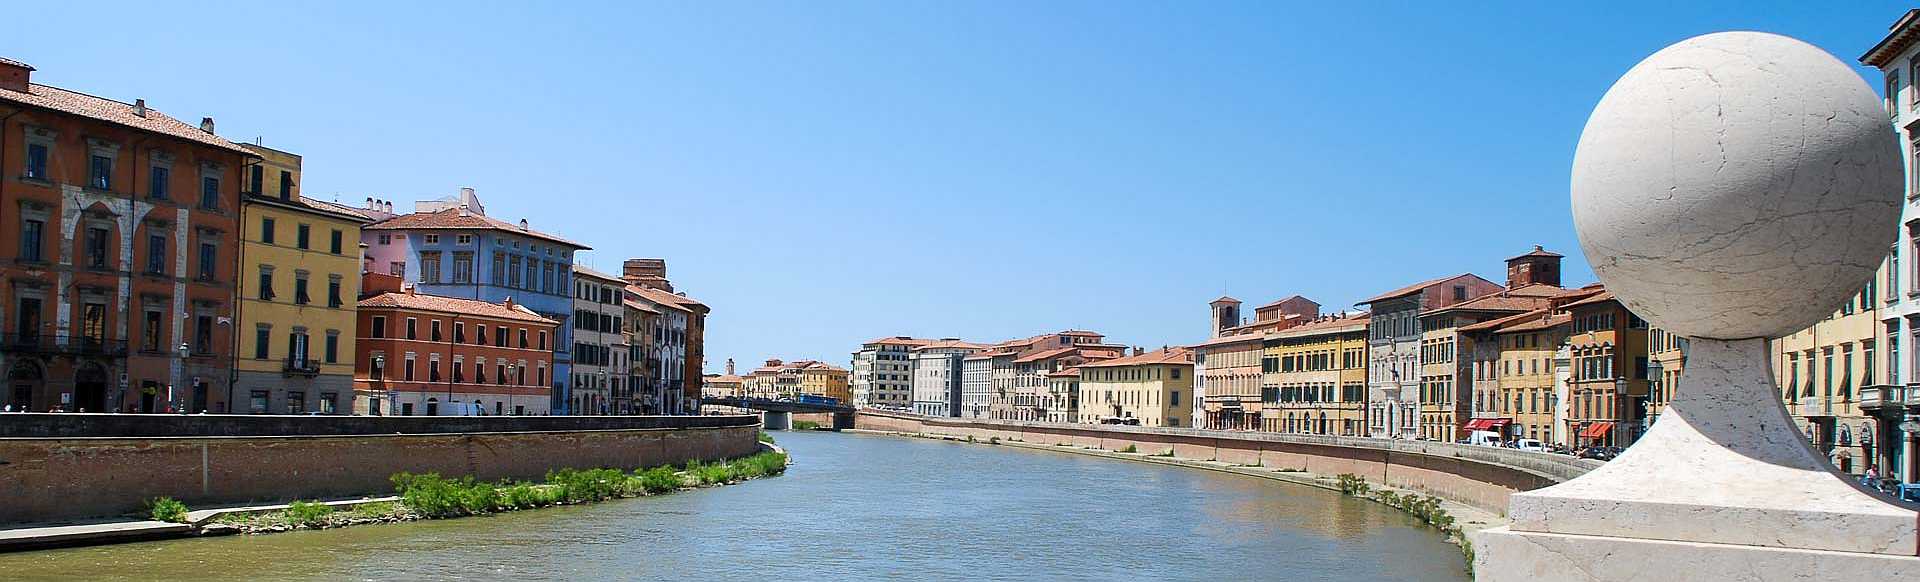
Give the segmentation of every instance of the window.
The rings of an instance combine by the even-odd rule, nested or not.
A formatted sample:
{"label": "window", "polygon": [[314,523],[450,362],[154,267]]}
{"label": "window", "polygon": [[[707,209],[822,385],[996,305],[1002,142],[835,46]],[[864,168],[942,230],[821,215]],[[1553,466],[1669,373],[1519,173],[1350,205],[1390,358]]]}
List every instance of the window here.
{"label": "window", "polygon": [[495,331],[495,347],[507,347],[508,336],[507,329],[502,326],[496,326]]}
{"label": "window", "polygon": [[310,234],[311,228],[309,224],[297,224],[296,235],[296,247],[303,250],[310,249]]}
{"label": "window", "polygon": [[475,345],[484,345],[487,343],[486,334],[488,328],[484,325],[475,325]]}
{"label": "window", "polygon": [[272,271],[267,269],[262,269],[259,275],[257,298],[262,301],[269,301],[274,299],[275,295],[273,291]]}
{"label": "window", "polygon": [[267,412],[269,399],[269,392],[264,390],[254,390],[250,392],[250,412],[257,414],[263,414]]}
{"label": "window", "polygon": [[1885,90],[1887,110],[1890,116],[1897,119],[1898,115],[1898,99],[1900,83],[1900,71],[1897,69],[1886,72],[1885,80]]}
{"label": "window", "polygon": [[442,341],[442,324],[441,320],[435,319],[430,321],[430,340],[437,342]]}
{"label": "window", "polygon": [[435,234],[426,234],[422,236],[423,244],[439,244],[439,235]]}
{"label": "window", "polygon": [[214,279],[217,267],[217,246],[210,242],[202,242],[200,246],[198,272],[198,279],[205,281],[210,281]]}
{"label": "window", "polygon": [[93,188],[104,190],[110,190],[113,161],[112,157],[96,154],[90,156],[88,185]]}
{"label": "window", "polygon": [[25,177],[46,180],[47,176],[48,146],[42,143],[29,143],[26,150]]}
{"label": "window", "polygon": [[304,367],[308,364],[310,359],[309,340],[304,328],[297,328],[289,334],[288,351],[288,358]]}
{"label": "window", "polygon": [[210,315],[197,315],[196,320],[194,344],[192,348],[194,354],[212,354],[214,318]]}
{"label": "window", "polygon": [[299,305],[305,305],[310,303],[310,297],[308,291],[308,277],[304,274],[300,273],[296,273],[294,293],[295,291],[294,304]]}
{"label": "window", "polygon": [[385,330],[386,318],[382,316],[375,316],[371,318],[371,332],[370,337],[375,338],[382,338],[386,337]]}
{"label": "window", "polygon": [[440,361],[437,354],[433,354],[433,357],[430,359],[428,369],[428,381],[433,382],[438,382],[442,379]]}
{"label": "window", "polygon": [[108,233],[107,229],[99,227],[89,227],[86,231],[86,259],[88,268],[101,269],[107,268],[107,257]]}
{"label": "window", "polygon": [[202,179],[202,189],[200,203],[201,209],[216,210],[219,208],[219,198],[220,182],[218,177],[210,176],[204,176]]}
{"label": "window", "polygon": [[170,169],[165,166],[156,166],[150,167],[149,196],[154,199],[165,200],[169,198]]}
{"label": "window", "polygon": [[337,363],[339,350],[339,332],[330,330],[327,334],[324,345],[324,361],[328,363]]}
{"label": "window", "polygon": [[143,331],[143,349],[147,351],[162,351],[162,334],[161,325],[164,320],[161,311],[149,309],[144,312]]}
{"label": "window", "polygon": [[328,307],[333,308],[338,308],[343,306],[342,295],[341,297],[342,287],[342,283],[340,279],[336,277],[330,277],[328,292]]}
{"label": "window", "polygon": [[263,183],[263,169],[260,165],[248,166],[248,174],[247,178],[248,182],[246,191],[251,194],[258,195],[264,194]]}
{"label": "window", "polygon": [[415,381],[416,360],[410,354],[404,359],[403,370],[403,381]]}
{"label": "window", "polygon": [[22,226],[20,259],[29,262],[44,262],[44,228],[45,224],[42,220],[30,219],[24,219]]}
{"label": "window", "polygon": [[270,217],[263,217],[261,220],[261,231],[259,237],[261,242],[267,244],[275,244],[275,219]]}
{"label": "window", "polygon": [[289,391],[287,394],[287,414],[299,414],[305,412],[305,401],[304,392],[300,391]]}
{"label": "window", "polygon": [[456,253],[453,262],[453,282],[457,284],[466,284],[473,283],[473,266],[471,254],[466,253]]}
{"label": "window", "polygon": [[456,245],[470,245],[473,241],[473,236],[469,234],[460,234],[456,236]]}
{"label": "window", "polygon": [[528,330],[525,328],[518,328],[518,348],[525,349],[529,347],[528,334]]}
{"label": "window", "polygon": [[441,267],[440,254],[436,252],[421,252],[420,281],[424,284],[436,284],[441,282]]}
{"label": "window", "polygon": [[258,326],[256,330],[254,357],[256,359],[264,360],[269,359],[269,347],[271,331],[270,327],[264,326]]}
{"label": "window", "polygon": [[453,343],[465,343],[465,326],[463,322],[459,322],[455,321],[453,325],[454,335]]}
{"label": "window", "polygon": [[406,263],[402,261],[389,261],[389,274],[396,277],[404,278],[406,270]]}
{"label": "window", "polygon": [[283,200],[290,199],[293,190],[294,182],[290,171],[282,170],[280,172],[279,195]]}
{"label": "window", "polygon": [[391,242],[391,235],[383,233],[377,236],[377,244],[382,245],[389,245]]}
{"label": "window", "polygon": [[336,407],[337,393],[321,393],[320,398],[317,403],[319,406],[319,412],[326,414],[332,414],[336,413]]}
{"label": "window", "polygon": [[149,235],[149,242],[147,250],[146,273],[163,274],[167,272],[165,268],[167,249],[167,238],[163,235]]}
{"label": "window", "polygon": [[417,339],[417,318],[409,317],[405,321],[405,339],[412,340]]}
{"label": "window", "polygon": [[343,250],[343,231],[335,229],[330,232],[330,253],[337,255],[342,254]]}

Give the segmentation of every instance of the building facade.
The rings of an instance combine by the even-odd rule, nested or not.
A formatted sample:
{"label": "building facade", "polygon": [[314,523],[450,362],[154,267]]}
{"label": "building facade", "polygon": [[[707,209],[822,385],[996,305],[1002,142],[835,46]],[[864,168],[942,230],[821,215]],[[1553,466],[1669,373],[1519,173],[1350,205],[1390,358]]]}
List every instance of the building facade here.
{"label": "building facade", "polygon": [[578,265],[573,265],[572,343],[571,392],[566,409],[581,415],[602,415],[619,413],[619,402],[631,402],[627,334],[626,283],[619,278]]}
{"label": "building facade", "polygon": [[1367,434],[1367,316],[1326,318],[1265,335],[1261,344],[1259,401],[1261,409],[1259,430],[1323,435],[1360,436]]}
{"label": "building facade", "polygon": [[1381,438],[1436,438],[1438,430],[1422,423],[1422,390],[1429,387],[1422,382],[1420,356],[1425,335],[1420,320],[1422,314],[1500,291],[1502,286],[1468,273],[1416,283],[1362,301],[1370,310],[1368,333],[1368,410],[1369,436]]}
{"label": "building facade", "polygon": [[366,213],[378,220],[362,229],[366,250],[364,271],[397,276],[417,286],[418,293],[498,304],[510,299],[544,318],[562,323],[553,347],[549,410],[556,414],[571,414],[572,280],[573,254],[591,247],[530,228],[524,218],[515,224],[489,216],[472,188],[462,188],[458,195],[416,202],[413,213],[394,215],[391,203],[369,199]]}
{"label": "building facade", "polygon": [[1568,346],[1572,360],[1567,427],[1573,446],[1629,446],[1647,429],[1650,363],[1647,323],[1629,311],[1608,291],[1567,305],[1571,319]]}
{"label": "building facade", "polygon": [[[1920,295],[1913,292],[1920,289],[1920,228],[1905,226],[1900,229],[1879,272],[1881,304],[1879,314],[1882,328],[1883,372],[1862,392],[1859,407],[1874,420],[1873,441],[1882,476],[1904,482],[1920,482],[1920,433],[1903,430],[1900,425],[1920,427],[1920,355]],[[1920,89],[1915,86],[1920,77],[1920,42],[1920,10],[1909,10],[1889,28],[1888,35],[1858,59],[1860,63],[1883,71],[1886,105],[1899,140],[1899,147],[1907,164],[1905,195],[1899,224],[1913,225],[1920,221],[1920,141],[1920,132],[1912,126],[1920,117]]]}
{"label": "building facade", "polygon": [[31,82],[32,66],[0,57],[0,337],[0,373],[5,373],[5,405],[21,411],[231,412],[235,302],[238,262],[241,171],[258,160],[258,155],[215,134],[212,117],[195,127],[136,101],[130,104]]}
{"label": "building facade", "polygon": [[961,405],[963,362],[967,355],[980,351],[987,346],[961,341],[954,337],[925,344],[914,349],[910,360],[912,367],[912,406],[915,413],[929,416],[944,417],[956,417]]}
{"label": "building facade", "polygon": [[1001,352],[982,351],[965,356],[962,361],[962,375],[961,406],[957,413],[960,418],[979,419],[993,418],[990,414],[992,361],[994,357],[1008,354]]}
{"label": "building facade", "polygon": [[358,414],[407,416],[550,415],[553,342],[560,324],[510,300],[499,303],[429,295],[391,275],[369,273],[362,285],[367,295],[359,302],[354,411]]}
{"label": "building facade", "polygon": [[930,341],[905,336],[894,336],[865,342],[859,351],[854,352],[852,358],[851,389],[856,406],[909,410],[912,400],[912,371],[911,350]]}
{"label": "building facade", "polygon": [[1271,418],[1263,416],[1262,389],[1263,333],[1245,332],[1218,336],[1193,347],[1196,373],[1195,390],[1202,393],[1202,416],[1194,418],[1204,428],[1228,430],[1266,430]]}
{"label": "building facade", "polygon": [[1193,380],[1193,360],[1191,351],[1184,348],[1169,348],[1081,365],[1079,422],[1090,424],[1117,423],[1156,427],[1191,427],[1190,403]]}
{"label": "building facade", "polygon": [[361,281],[360,228],[370,220],[355,209],[299,196],[300,156],[258,145],[248,145],[263,161],[247,167],[247,179],[240,206],[240,268],[235,327],[241,334],[241,345],[235,361],[235,394],[246,396],[235,412],[294,414],[351,414],[352,406],[357,323],[355,318]]}
{"label": "building facade", "polygon": [[1878,465],[1875,421],[1859,404],[1864,388],[1874,383],[1878,343],[1882,324],[1875,284],[1870,284],[1829,317],[1808,328],[1769,342],[1770,358],[1775,367],[1774,377],[1787,410],[1812,444],[1842,471],[1860,475],[1871,465]]}

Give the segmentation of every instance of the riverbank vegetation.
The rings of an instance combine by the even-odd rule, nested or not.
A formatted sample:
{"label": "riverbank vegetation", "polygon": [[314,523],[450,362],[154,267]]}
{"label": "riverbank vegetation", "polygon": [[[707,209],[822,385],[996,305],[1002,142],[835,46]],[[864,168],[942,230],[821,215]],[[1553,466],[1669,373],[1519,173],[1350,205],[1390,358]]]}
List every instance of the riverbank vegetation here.
{"label": "riverbank vegetation", "polygon": [[821,423],[814,421],[796,420],[792,422],[792,430],[821,430]]}
{"label": "riverbank vegetation", "polygon": [[682,466],[660,466],[630,471],[615,469],[565,469],[550,471],[541,482],[503,480],[498,482],[480,481],[471,477],[449,478],[433,473],[421,474],[401,473],[391,476],[399,501],[366,503],[340,508],[312,501],[296,501],[284,510],[247,514],[230,514],[216,519],[214,523],[244,533],[265,533],[298,529],[319,529],[373,523],[462,517],[561,505],[585,504],[614,499],[664,494],[682,490],[727,484],[784,473],[788,458],[784,453],[768,451],[737,459],[707,463],[691,461]]}
{"label": "riverbank vegetation", "polygon": [[160,497],[145,501],[145,514],[150,520],[173,523],[183,523],[187,521],[188,508],[182,503],[170,497]]}
{"label": "riverbank vegetation", "polygon": [[1362,477],[1348,473],[1337,474],[1338,489],[1347,496],[1373,500],[1400,510],[1443,532],[1460,546],[1470,566],[1474,558],[1472,544],[1451,514],[1442,507],[1442,499],[1435,496],[1408,492],[1403,493],[1388,489],[1376,489]]}

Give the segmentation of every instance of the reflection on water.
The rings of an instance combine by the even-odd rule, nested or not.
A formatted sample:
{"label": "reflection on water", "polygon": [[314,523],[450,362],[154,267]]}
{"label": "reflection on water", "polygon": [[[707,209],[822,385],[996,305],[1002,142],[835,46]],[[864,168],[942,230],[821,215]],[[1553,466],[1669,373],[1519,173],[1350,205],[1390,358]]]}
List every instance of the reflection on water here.
{"label": "reflection on water", "polygon": [[1227,474],[1038,451],[901,438],[819,433],[778,433],[798,463],[785,476],[727,487],[656,497],[484,517],[257,536],[198,539],[0,555],[0,579],[91,579],[119,578],[194,580],[405,579],[678,579],[682,580],[879,579],[947,580],[1124,579],[1225,580],[1466,580],[1460,551],[1394,510],[1322,490]]}

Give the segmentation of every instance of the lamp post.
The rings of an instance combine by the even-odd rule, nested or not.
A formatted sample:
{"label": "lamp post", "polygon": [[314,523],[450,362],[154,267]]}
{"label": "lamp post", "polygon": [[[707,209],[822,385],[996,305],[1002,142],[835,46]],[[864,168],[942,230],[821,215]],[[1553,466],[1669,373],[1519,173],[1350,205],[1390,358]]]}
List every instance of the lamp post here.
{"label": "lamp post", "polygon": [[[1627,418],[1626,396],[1628,380],[1616,377],[1614,382],[1615,390],[1612,406],[1616,427],[1623,425]],[[1622,440],[1617,430],[1612,432],[1611,439],[1617,446]]]}
{"label": "lamp post", "polygon": [[[372,360],[371,379],[374,382],[379,382],[381,388],[385,389],[385,384],[383,371],[384,359],[384,355],[375,355]],[[391,390],[381,390],[386,393],[388,401],[388,405],[392,411],[397,412],[399,405]]]}
{"label": "lamp post", "polygon": [[[596,374],[599,379],[597,387],[600,390],[605,390],[607,386],[607,373],[605,369],[600,369]],[[600,414],[604,414],[604,403],[596,404],[597,410],[593,407],[590,407],[590,411]]]}
{"label": "lamp post", "polygon": [[[512,388],[509,389],[509,394],[510,406],[517,406],[517,392],[516,388],[521,384],[517,379],[511,384]],[[508,363],[505,369],[509,378],[513,378],[516,370],[516,365],[512,363]]]}
{"label": "lamp post", "polygon": [[[174,407],[173,403],[174,393],[174,388],[178,382],[178,378],[175,378],[173,382],[170,382],[167,388],[167,403],[165,412],[172,412]],[[190,352],[190,347],[187,343],[183,342],[177,347],[177,351],[183,363]]]}

